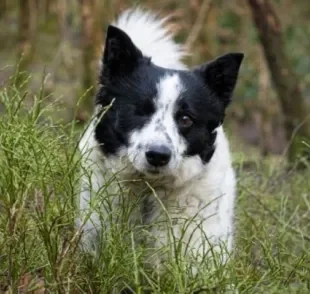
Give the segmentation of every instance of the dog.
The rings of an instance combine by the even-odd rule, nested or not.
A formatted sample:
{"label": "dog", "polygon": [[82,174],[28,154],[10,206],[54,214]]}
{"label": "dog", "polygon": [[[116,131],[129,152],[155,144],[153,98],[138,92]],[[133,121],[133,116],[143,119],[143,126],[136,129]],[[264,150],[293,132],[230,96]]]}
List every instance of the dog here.
{"label": "dog", "polygon": [[[148,225],[148,245],[154,249],[164,247],[173,240],[169,237],[172,233],[174,242],[181,240],[190,249],[183,253],[192,254],[201,260],[210,251],[210,247],[225,243],[226,250],[222,259],[226,260],[233,248],[234,222],[234,205],[236,193],[236,181],[230,155],[229,144],[223,129],[223,124],[226,109],[231,101],[244,55],[236,52],[228,53],[190,70],[181,60],[188,54],[182,46],[174,42],[173,37],[166,27],[167,18],[162,19],[151,13],[137,8],[123,12],[115,23],[108,27],[102,59],[102,66],[99,77],[99,85],[95,100],[95,109],[94,118],[88,126],[79,143],[79,148],[83,156],[83,168],[92,174],[83,176],[80,197],[80,210],[89,212],[88,218],[80,218],[79,223],[84,229],[82,243],[88,248],[96,243],[96,236],[102,228],[101,218],[108,219],[108,209],[92,210],[97,205],[91,202],[99,190],[103,188],[113,194],[112,208],[125,204],[118,199],[123,190],[134,192],[127,196],[127,203],[136,201],[137,197],[141,197],[142,201],[131,213],[130,222]],[[168,257],[164,254],[158,254],[151,263],[159,267]]]}

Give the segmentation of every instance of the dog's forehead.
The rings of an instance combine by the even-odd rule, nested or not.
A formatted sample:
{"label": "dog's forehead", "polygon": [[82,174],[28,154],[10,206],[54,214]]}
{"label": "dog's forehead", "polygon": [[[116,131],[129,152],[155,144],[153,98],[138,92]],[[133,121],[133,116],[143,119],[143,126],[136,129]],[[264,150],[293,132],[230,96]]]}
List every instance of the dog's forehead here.
{"label": "dog's forehead", "polygon": [[182,81],[178,73],[168,73],[160,78],[157,84],[157,94],[155,98],[156,110],[152,119],[149,125],[155,137],[158,136],[157,138],[163,140],[170,145],[174,142],[178,144],[180,139],[177,133],[177,129],[174,120],[174,114],[176,107],[177,102],[181,95],[182,95],[183,89]]}
{"label": "dog's forehead", "polygon": [[179,75],[180,74],[175,73],[171,74],[171,73],[165,75],[161,77],[157,85],[157,91],[156,104],[157,104],[159,108],[166,108],[174,105],[174,104],[180,96],[182,94],[183,88],[181,79]]}

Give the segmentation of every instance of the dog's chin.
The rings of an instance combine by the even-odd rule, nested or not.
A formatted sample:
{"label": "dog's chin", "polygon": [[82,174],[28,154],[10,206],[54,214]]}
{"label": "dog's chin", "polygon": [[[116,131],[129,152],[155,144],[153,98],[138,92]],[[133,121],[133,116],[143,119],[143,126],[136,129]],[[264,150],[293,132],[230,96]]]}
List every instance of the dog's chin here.
{"label": "dog's chin", "polygon": [[144,174],[145,178],[150,179],[159,179],[163,178],[167,176],[167,173],[165,173],[159,169],[148,169],[150,170],[146,170],[143,172],[143,176]]}
{"label": "dog's chin", "polygon": [[142,176],[146,179],[151,179],[153,180],[160,179],[171,176],[171,173],[170,173],[168,168],[164,167],[165,168],[158,168],[150,166],[146,166],[142,167],[135,167],[136,171]]}

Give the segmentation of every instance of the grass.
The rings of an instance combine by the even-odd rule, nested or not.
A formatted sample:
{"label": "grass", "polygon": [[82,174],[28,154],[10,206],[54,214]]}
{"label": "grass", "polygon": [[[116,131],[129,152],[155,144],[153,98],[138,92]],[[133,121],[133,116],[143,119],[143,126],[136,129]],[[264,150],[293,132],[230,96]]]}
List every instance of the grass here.
{"label": "grass", "polygon": [[[136,293],[193,293],[202,287],[206,293],[225,293],[229,285],[233,285],[231,292],[248,293],[310,293],[310,191],[309,170],[298,171],[285,169],[284,164],[274,160],[258,158],[250,169],[245,165],[249,158],[247,152],[235,153],[235,164],[239,181],[239,191],[236,206],[236,251],[227,264],[210,269],[210,263],[200,264],[197,276],[193,276],[188,267],[189,263],[177,252],[177,256],[172,256],[166,264],[167,274],[161,276],[142,266],[146,248],[135,243],[135,238],[142,228],[131,228],[126,221],[112,223],[111,230],[102,232],[102,238],[107,242],[98,244],[102,249],[96,258],[81,251],[78,247],[80,232],[75,226],[75,220],[78,213],[76,203],[81,172],[80,159],[77,147],[77,137],[79,130],[75,124],[65,125],[57,124],[47,119],[54,106],[46,101],[42,94],[24,94],[13,85],[1,89],[0,103],[5,107],[0,119],[0,292],[7,293],[44,293],[36,288],[44,287],[47,293],[119,293],[122,288],[130,288]],[[108,199],[108,192],[104,186],[97,200]],[[129,209],[121,214],[129,215]],[[23,108],[27,103],[28,109]]]}

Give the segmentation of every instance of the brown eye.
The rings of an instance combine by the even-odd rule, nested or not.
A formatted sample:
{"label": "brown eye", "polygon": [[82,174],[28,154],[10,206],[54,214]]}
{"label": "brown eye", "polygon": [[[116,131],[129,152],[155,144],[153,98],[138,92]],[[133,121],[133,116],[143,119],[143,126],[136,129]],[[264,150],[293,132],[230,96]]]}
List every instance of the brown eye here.
{"label": "brown eye", "polygon": [[182,128],[186,128],[190,127],[193,123],[193,122],[189,116],[185,115],[179,117],[177,123],[178,121],[178,125]]}

